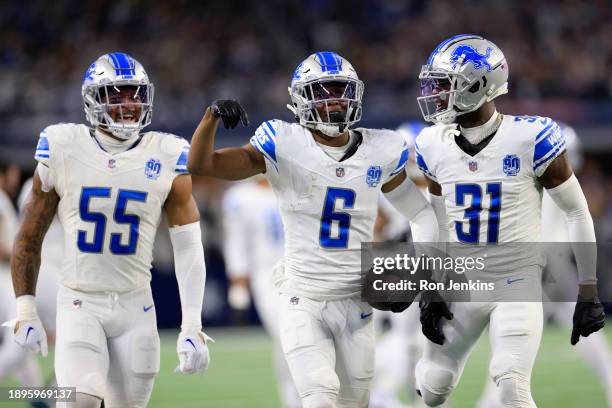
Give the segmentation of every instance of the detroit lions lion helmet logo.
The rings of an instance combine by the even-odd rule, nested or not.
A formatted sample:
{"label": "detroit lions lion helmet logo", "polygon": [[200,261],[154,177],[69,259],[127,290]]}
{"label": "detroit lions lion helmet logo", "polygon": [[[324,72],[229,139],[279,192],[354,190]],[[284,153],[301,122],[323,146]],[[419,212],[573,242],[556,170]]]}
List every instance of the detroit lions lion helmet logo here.
{"label": "detroit lions lion helmet logo", "polygon": [[462,44],[457,47],[453,52],[450,58],[450,62],[454,69],[462,56],[463,58],[461,64],[462,65],[469,63],[473,64],[475,69],[485,68],[487,72],[490,72],[492,68],[488,60],[492,52],[492,48],[490,47],[487,48],[485,54],[480,54],[475,48],[470,45]]}

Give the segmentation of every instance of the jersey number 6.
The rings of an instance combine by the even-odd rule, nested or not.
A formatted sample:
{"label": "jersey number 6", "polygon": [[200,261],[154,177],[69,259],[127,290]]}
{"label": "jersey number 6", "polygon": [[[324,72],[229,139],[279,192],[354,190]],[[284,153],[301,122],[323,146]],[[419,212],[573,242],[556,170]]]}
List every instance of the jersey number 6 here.
{"label": "jersey number 6", "polygon": [[[354,208],[355,198],[355,193],[353,190],[328,187],[325,197],[323,210],[321,219],[320,238],[320,245],[324,248],[347,248],[348,244],[349,232],[351,217],[349,213],[336,211],[336,204],[337,200],[343,200],[343,209],[350,209]],[[338,232],[335,237],[332,237],[332,227],[334,220],[338,225]]]}
{"label": "jersey number 6", "polygon": [[[80,217],[83,221],[95,223],[93,236],[93,240],[87,241],[87,231],[79,230],[78,233],[77,245],[80,251],[88,253],[102,253],[107,221],[106,213],[100,212],[94,212],[89,209],[92,198],[110,198],[111,194],[111,188],[105,187],[83,187],[81,194],[79,206]],[[125,224],[129,225],[129,235],[127,244],[121,244],[121,233],[111,233],[110,250],[112,254],[119,255],[132,255],[136,253],[139,231],[140,216],[125,213],[128,201],[146,202],[147,192],[127,190],[120,189],[118,193],[113,214],[114,221],[118,224]]]}

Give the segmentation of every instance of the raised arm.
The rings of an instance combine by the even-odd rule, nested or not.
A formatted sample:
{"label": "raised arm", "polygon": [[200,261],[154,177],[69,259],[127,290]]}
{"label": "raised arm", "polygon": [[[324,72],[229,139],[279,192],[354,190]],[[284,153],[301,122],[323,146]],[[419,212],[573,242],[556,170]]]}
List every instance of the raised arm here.
{"label": "raised arm", "polygon": [[34,175],[32,189],[25,206],[23,220],[19,228],[14,244],[13,255],[11,261],[11,270],[14,289],[16,297],[27,295],[35,295],[36,285],[40,263],[41,250],[44,237],[55,215],[59,199],[54,189],[47,192],[43,191],[40,177],[37,170]]}
{"label": "raised arm", "polygon": [[210,107],[206,109],[205,114],[195,131],[191,143],[191,147],[188,159],[188,169],[193,175],[209,176],[229,180],[241,180],[266,171],[264,156],[249,144],[239,147],[226,148],[214,151],[214,139],[220,120],[224,122],[225,128],[234,128],[240,120],[245,126],[249,123],[245,112],[237,102],[224,100],[214,102]]}

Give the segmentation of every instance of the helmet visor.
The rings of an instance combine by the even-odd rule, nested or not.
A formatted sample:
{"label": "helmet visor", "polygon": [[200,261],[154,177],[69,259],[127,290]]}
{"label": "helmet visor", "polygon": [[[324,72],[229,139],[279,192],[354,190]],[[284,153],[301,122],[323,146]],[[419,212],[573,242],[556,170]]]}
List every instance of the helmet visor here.
{"label": "helmet visor", "polygon": [[113,132],[130,134],[143,128],[149,124],[151,120],[154,89],[152,83],[139,83],[112,83],[101,85],[91,85],[86,87],[83,95],[90,120],[94,126],[100,126]]}
{"label": "helmet visor", "polygon": [[314,124],[318,123],[329,124],[342,124],[348,127],[361,119],[361,102],[364,88],[362,81],[354,79],[342,78],[331,78],[329,79],[313,81],[299,86],[294,89],[302,103],[297,106],[298,114],[305,123]]}

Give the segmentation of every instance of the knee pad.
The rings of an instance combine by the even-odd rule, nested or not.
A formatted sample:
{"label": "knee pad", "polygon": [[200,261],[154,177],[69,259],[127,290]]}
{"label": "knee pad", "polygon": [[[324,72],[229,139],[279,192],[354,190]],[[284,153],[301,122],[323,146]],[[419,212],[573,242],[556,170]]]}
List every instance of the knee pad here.
{"label": "knee pad", "polygon": [[336,408],[336,395],[327,393],[315,393],[302,398],[302,404],[303,408]]}
{"label": "knee pad", "polygon": [[529,379],[523,375],[516,373],[507,373],[498,378],[496,382],[499,389],[499,393],[502,404],[506,407],[525,408],[531,408],[536,406],[531,396]]}
{"label": "knee pad", "polygon": [[130,367],[135,376],[142,377],[155,377],[159,371],[160,365],[160,342],[158,334],[155,332],[153,333],[135,333],[130,340]]}
{"label": "knee pad", "polygon": [[320,394],[333,395],[335,402],[340,388],[339,380],[335,372],[332,368],[325,366],[318,367],[308,366],[304,366],[304,369],[293,370],[292,374],[299,396]]}
{"label": "knee pad", "polygon": [[416,380],[418,390],[426,405],[434,407],[444,403],[454,388],[454,373],[448,369],[437,366],[430,363],[424,363],[421,361],[417,364],[416,373]]}

